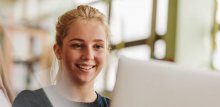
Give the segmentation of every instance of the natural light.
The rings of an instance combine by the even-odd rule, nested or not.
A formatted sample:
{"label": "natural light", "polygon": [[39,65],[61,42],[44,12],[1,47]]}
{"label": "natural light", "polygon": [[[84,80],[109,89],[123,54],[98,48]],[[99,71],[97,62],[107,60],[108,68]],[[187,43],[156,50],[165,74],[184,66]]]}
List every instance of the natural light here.
{"label": "natural light", "polygon": [[168,6],[169,0],[157,0],[157,8],[156,23],[156,31],[158,35],[163,35],[167,32],[167,28],[168,14]]}
{"label": "natural light", "polygon": [[140,0],[136,1],[128,0],[119,0],[117,1],[113,1],[114,8],[113,6],[112,13],[111,26],[110,26],[112,34],[111,39],[112,44],[117,44],[123,41],[132,41],[142,39],[149,37],[151,29],[151,25],[152,7],[152,0]]}

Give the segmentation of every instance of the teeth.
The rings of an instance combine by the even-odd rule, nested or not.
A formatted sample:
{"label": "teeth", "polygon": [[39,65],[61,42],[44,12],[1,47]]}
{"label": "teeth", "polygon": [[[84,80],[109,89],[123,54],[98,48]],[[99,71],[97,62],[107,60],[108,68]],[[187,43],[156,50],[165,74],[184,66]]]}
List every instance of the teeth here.
{"label": "teeth", "polygon": [[86,65],[78,65],[79,68],[83,70],[89,70],[95,67],[96,66]]}
{"label": "teeth", "polygon": [[79,67],[83,69],[84,69],[88,70],[92,68],[92,66],[86,66],[80,65]]}

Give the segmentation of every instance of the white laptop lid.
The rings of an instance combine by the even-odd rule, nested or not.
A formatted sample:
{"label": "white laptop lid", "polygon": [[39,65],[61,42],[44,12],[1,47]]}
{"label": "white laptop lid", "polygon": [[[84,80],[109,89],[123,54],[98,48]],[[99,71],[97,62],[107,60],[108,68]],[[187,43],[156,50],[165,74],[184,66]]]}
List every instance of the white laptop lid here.
{"label": "white laptop lid", "polygon": [[204,71],[196,69],[192,69],[178,66],[175,64],[167,62],[153,61],[149,61],[147,62],[130,59],[122,56],[119,60],[119,65],[118,69],[116,82],[115,87],[113,94],[112,102],[111,107],[220,107],[220,73],[211,71]]}

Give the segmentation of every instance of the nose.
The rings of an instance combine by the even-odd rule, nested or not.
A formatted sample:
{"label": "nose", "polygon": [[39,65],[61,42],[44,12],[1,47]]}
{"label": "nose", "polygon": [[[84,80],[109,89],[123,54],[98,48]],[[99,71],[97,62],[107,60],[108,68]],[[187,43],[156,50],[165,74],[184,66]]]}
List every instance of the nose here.
{"label": "nose", "polygon": [[84,60],[89,60],[94,59],[94,53],[92,49],[93,48],[88,47],[83,49],[85,50],[82,52],[82,57],[80,57]]}

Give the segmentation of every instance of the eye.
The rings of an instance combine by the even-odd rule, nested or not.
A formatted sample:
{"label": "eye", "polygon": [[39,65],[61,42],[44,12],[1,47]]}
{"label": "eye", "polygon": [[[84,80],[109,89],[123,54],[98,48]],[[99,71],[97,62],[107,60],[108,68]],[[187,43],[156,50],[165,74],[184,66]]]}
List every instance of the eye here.
{"label": "eye", "polygon": [[83,44],[79,43],[75,43],[71,44],[71,47],[76,49],[80,49],[83,48]]}
{"label": "eye", "polygon": [[94,44],[94,48],[97,50],[99,50],[104,49],[104,45],[100,44],[96,44],[95,46]]}

